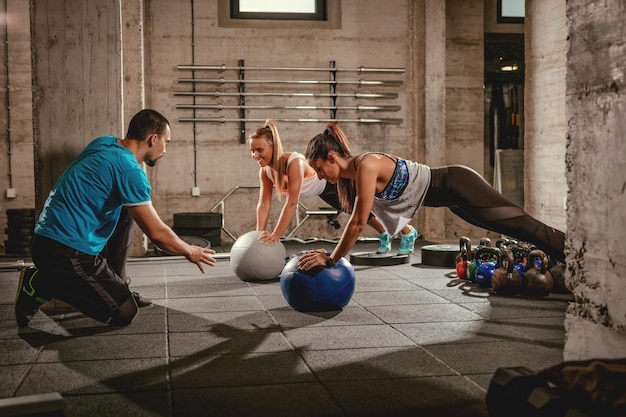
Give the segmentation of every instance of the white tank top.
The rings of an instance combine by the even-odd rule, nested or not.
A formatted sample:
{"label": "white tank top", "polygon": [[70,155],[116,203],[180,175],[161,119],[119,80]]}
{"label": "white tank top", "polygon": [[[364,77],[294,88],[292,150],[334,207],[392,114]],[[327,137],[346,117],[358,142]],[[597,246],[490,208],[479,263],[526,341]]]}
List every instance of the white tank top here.
{"label": "white tank top", "polygon": [[[321,195],[324,190],[326,186],[326,180],[322,179],[319,179],[317,175],[314,172],[311,176],[305,177],[303,179],[300,197],[306,197],[317,196]],[[304,155],[297,152],[292,152],[287,161],[287,168],[291,162],[297,158],[305,160]],[[276,188],[276,185],[271,174],[271,170],[268,166],[265,170],[267,176]],[[283,195],[287,195],[287,189],[282,189],[281,192]]]}

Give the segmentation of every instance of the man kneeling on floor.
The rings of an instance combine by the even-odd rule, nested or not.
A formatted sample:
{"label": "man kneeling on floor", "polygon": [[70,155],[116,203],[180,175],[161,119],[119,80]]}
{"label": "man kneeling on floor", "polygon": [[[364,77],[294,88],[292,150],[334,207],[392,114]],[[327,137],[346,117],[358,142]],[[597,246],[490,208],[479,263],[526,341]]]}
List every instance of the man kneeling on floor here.
{"label": "man kneeling on floor", "polygon": [[53,298],[66,302],[84,314],[101,322],[114,326],[124,326],[130,324],[138,312],[138,308],[152,304],[129,289],[125,269],[135,222],[155,245],[172,254],[183,255],[204,273],[204,264],[214,266],[213,250],[190,245],[182,240],[161,220],[151,202],[151,188],[141,162],[151,166],[166,153],[166,144],[171,140],[169,122],[162,114],[150,109],[143,109],[131,119],[126,136],[122,139],[112,136],[102,136],[92,141],[60,177],[48,196],[35,228],[32,257],[35,267],[26,267],[21,271],[15,306],[16,322],[20,328],[27,326],[42,303]]}

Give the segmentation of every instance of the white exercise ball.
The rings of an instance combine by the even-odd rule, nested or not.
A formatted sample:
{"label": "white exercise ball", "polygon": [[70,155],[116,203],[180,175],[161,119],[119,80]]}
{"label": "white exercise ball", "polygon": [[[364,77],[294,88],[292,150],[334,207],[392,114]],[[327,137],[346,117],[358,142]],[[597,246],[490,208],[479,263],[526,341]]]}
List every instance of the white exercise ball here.
{"label": "white exercise ball", "polygon": [[285,265],[286,259],[286,250],[282,242],[278,242],[274,245],[266,245],[258,239],[261,234],[261,231],[252,231],[244,234],[237,239],[231,248],[230,261],[231,266],[235,274],[243,281],[269,280],[278,278]]}

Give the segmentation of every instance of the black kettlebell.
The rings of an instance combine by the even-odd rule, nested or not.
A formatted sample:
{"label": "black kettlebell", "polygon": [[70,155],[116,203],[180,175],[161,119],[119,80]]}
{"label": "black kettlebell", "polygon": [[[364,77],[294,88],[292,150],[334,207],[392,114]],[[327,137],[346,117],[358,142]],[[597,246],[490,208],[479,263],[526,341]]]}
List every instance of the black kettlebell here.
{"label": "black kettlebell", "polygon": [[529,252],[528,257],[527,266],[522,283],[522,287],[523,291],[530,295],[543,296],[547,296],[552,292],[554,283],[552,275],[548,270],[548,262],[547,255],[543,251],[536,249]]}
{"label": "black kettlebell", "polygon": [[521,290],[522,280],[520,275],[514,267],[514,256],[512,250],[504,248],[501,252],[501,266],[493,272],[491,281],[492,287],[497,294],[502,295],[515,295]]}
{"label": "black kettlebell", "polygon": [[503,249],[513,247],[511,246],[517,245],[517,241],[512,239],[506,238],[498,238],[495,243],[495,247],[499,249]]}
{"label": "black kettlebell", "polygon": [[563,294],[571,293],[570,292],[566,285],[565,280],[565,275],[566,265],[562,263],[558,263],[551,268],[550,267],[550,272],[553,278],[554,283],[553,290],[554,293]]}

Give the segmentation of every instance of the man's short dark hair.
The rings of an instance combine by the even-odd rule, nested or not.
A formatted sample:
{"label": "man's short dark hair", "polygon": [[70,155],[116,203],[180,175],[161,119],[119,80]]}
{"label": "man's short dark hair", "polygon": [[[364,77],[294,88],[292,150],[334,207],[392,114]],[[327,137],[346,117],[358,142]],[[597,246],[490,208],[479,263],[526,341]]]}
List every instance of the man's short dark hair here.
{"label": "man's short dark hair", "polygon": [[126,136],[126,138],[142,141],[143,140],[153,133],[159,135],[163,134],[169,124],[168,120],[163,115],[156,111],[151,109],[144,109],[139,112],[131,119]]}

